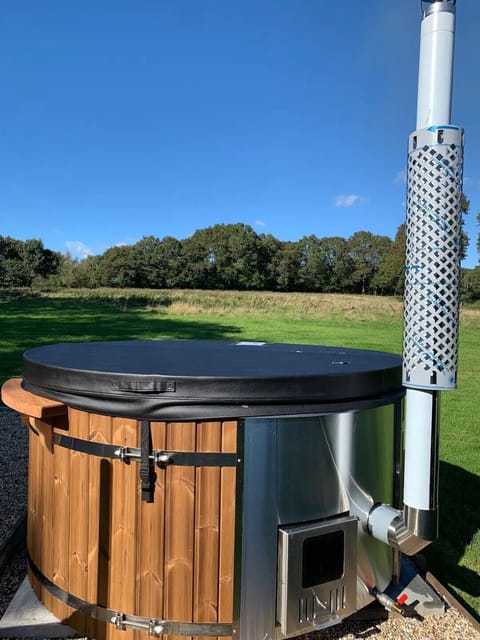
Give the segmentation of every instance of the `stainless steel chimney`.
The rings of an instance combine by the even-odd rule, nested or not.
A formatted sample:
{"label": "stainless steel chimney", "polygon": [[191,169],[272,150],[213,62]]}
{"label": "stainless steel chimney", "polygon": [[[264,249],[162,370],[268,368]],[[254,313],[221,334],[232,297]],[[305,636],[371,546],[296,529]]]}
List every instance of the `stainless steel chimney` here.
{"label": "stainless steel chimney", "polygon": [[463,129],[451,124],[451,101],[456,1],[438,0],[428,3],[422,17],[418,85],[417,128],[409,137],[408,164],[403,366],[403,383],[406,388],[406,432],[403,513],[384,505],[375,506],[369,515],[368,528],[374,536],[409,554],[416,552],[438,537],[438,465],[439,391],[456,388],[457,373],[462,182],[463,162]]}

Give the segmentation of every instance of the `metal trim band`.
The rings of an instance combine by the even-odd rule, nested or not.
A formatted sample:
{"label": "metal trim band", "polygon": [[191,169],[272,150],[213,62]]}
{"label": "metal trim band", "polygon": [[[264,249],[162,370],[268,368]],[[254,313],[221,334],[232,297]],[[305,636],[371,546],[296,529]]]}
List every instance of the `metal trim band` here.
{"label": "metal trim band", "polygon": [[[237,455],[233,453],[203,452],[185,452],[165,450],[152,450],[151,456],[154,463],[160,466],[171,465],[193,467],[237,467]],[[53,432],[53,443],[63,448],[99,457],[120,460],[126,463],[133,462],[141,462],[141,449],[89,441]],[[34,427],[30,426],[31,431],[38,436],[38,432]]]}
{"label": "metal trim band", "polygon": [[128,614],[87,602],[60,588],[47,578],[34,563],[27,551],[27,559],[29,567],[37,581],[50,592],[56,598],[75,609],[84,615],[103,622],[114,625],[119,630],[133,629],[147,632],[150,637],[158,637],[162,635],[218,637],[227,637],[233,635],[233,625],[229,623],[195,623],[171,621],[145,617]]}
{"label": "metal trim band", "polygon": [[425,3],[429,3],[429,6],[423,9],[423,17],[425,18],[433,13],[437,13],[446,12],[455,14],[456,12],[455,8],[456,0],[453,0],[453,3],[445,2],[439,2],[436,0],[421,0]]}

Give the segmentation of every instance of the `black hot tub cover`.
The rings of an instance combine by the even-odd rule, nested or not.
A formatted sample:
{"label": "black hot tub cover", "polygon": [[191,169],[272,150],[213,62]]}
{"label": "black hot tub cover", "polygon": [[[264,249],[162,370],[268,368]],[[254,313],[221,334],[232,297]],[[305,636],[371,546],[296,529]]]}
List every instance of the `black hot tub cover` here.
{"label": "black hot tub cover", "polygon": [[34,348],[24,353],[24,388],[39,395],[59,400],[73,407],[101,414],[155,420],[284,415],[330,412],[383,404],[388,397],[401,395],[401,356],[381,352],[321,346],[240,342],[200,341],[117,341],[113,342],[61,343]]}

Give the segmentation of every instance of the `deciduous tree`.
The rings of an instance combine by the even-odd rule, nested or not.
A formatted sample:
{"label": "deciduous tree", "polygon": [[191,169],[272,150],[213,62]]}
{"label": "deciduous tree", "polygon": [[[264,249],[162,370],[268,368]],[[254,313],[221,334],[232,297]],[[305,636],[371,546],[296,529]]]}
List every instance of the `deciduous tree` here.
{"label": "deciduous tree", "polygon": [[352,280],[362,294],[368,291],[375,291],[374,277],[377,271],[384,254],[388,251],[392,243],[390,237],[375,235],[371,232],[363,231],[359,231],[352,235],[348,240],[350,253],[354,263],[354,267],[352,275]]}
{"label": "deciduous tree", "polygon": [[403,293],[405,276],[405,224],[401,224],[397,230],[395,238],[388,250],[384,253],[379,265],[378,270],[375,277],[374,286],[378,288],[381,293],[399,295]]}

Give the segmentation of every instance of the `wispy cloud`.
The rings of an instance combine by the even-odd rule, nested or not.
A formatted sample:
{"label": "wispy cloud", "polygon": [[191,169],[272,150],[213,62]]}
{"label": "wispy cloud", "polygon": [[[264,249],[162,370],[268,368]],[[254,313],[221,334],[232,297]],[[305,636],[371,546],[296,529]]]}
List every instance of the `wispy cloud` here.
{"label": "wispy cloud", "polygon": [[106,250],[106,248],[115,247],[120,247],[133,245],[137,243],[138,242],[138,238],[128,237],[123,239],[119,240],[113,244],[105,247]]}
{"label": "wispy cloud", "polygon": [[80,241],[68,241],[64,243],[68,252],[73,258],[81,260],[94,253],[93,248],[89,247]]}
{"label": "wispy cloud", "polygon": [[258,227],[265,227],[266,225],[266,224],[263,220],[257,219],[256,221],[255,219],[254,225]]}
{"label": "wispy cloud", "polygon": [[469,189],[476,189],[474,190],[480,189],[480,180],[473,178],[469,176],[464,176],[463,179],[463,184],[464,188]]}
{"label": "wispy cloud", "polygon": [[336,197],[334,203],[335,207],[347,208],[352,207],[360,203],[362,199],[360,195],[354,194],[350,194],[346,195],[342,194],[337,196]]}
{"label": "wispy cloud", "polygon": [[406,170],[401,170],[396,173],[396,174],[393,180],[394,185],[395,184],[406,184],[407,180]]}

